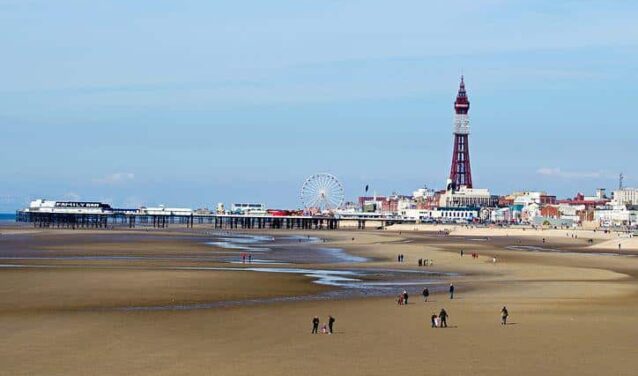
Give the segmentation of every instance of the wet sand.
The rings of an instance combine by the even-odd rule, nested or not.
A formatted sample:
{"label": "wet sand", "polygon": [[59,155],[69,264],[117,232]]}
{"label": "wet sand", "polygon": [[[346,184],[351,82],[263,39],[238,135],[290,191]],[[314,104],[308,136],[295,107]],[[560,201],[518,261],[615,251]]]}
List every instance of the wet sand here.
{"label": "wet sand", "polygon": [[[638,257],[603,254],[609,250],[592,248],[584,241],[548,235],[545,243],[533,236],[490,237],[488,241],[466,236],[441,236],[429,233],[363,232],[309,232],[313,236],[327,239],[326,243],[304,246],[345,249],[348,254],[366,258],[355,262],[318,257],[316,263],[302,263],[303,268],[339,270],[397,270],[439,272],[437,283],[454,283],[458,290],[453,301],[444,292],[435,292],[427,304],[413,293],[408,306],[397,306],[394,297],[343,297],[335,299],[280,301],[199,309],[176,310],[169,307],[232,300],[266,299],[290,296],[314,296],[339,288],[315,283],[316,278],[301,274],[187,269],[191,267],[274,267],[270,265],[231,264],[226,257],[230,250],[205,244],[209,237],[199,228],[193,235],[182,231],[93,233],[48,231],[0,236],[0,263],[34,267],[0,269],[0,356],[1,374],[118,374],[155,375],[159,374],[274,375],[295,374],[326,375],[449,374],[500,375],[515,373],[525,375],[633,375],[638,362],[633,355],[638,336],[638,287],[637,283]],[[318,314],[324,322],[329,313],[337,318],[335,335],[309,335],[311,318]],[[448,329],[429,329],[429,316],[444,306],[450,315]],[[504,304],[509,308],[511,325],[499,326],[499,312]],[[167,309],[140,311],[118,309],[135,306],[163,306]],[[417,258],[433,259],[433,267],[417,268]],[[481,254],[478,259],[459,255],[460,249]],[[81,258],[88,256],[150,257],[146,258]],[[552,251],[516,249],[512,247],[542,247]],[[396,254],[405,253],[406,263],[396,263]],[[48,259],[9,259],[26,255]],[[301,235],[277,231],[271,235]],[[59,256],[74,256],[70,259],[55,259]]]}

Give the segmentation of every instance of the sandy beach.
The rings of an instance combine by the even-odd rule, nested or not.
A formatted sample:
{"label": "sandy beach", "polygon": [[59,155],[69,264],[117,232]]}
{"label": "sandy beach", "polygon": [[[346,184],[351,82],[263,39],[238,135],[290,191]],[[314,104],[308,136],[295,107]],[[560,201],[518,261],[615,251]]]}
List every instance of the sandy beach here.
{"label": "sandy beach", "polygon": [[[69,375],[102,374],[167,375],[178,374],[253,375],[257,374],[362,375],[412,374],[451,375],[541,375],[633,375],[638,364],[633,355],[638,339],[638,289],[635,239],[627,239],[622,251],[615,252],[611,243],[617,240],[600,233],[590,245],[590,233],[573,238],[562,232],[533,233],[529,230],[457,229],[444,236],[437,229],[369,231],[313,231],[306,233],[279,231],[258,234],[273,237],[272,253],[229,248],[215,240],[204,227],[189,232],[173,229],[158,231],[34,231],[30,229],[0,229],[0,332],[0,373],[10,375]],[[389,278],[404,273],[431,272],[433,294],[427,303],[417,295],[421,285],[410,285],[411,279],[401,276],[411,294],[409,305],[397,306],[394,292],[389,296],[328,295],[341,287],[315,283],[318,277],[302,273],[253,272],[252,268],[291,268],[375,273],[362,279]],[[318,315],[324,323],[330,313],[336,317],[335,335],[310,335],[312,317]],[[292,263],[247,265],[237,261],[245,251],[260,259],[287,257]],[[430,316],[445,307],[450,316],[448,329],[430,328]],[[506,305],[510,313],[510,325],[501,326],[499,312]],[[416,266],[418,258],[432,259],[433,265],[426,268]],[[457,287],[452,301],[444,290],[450,282]],[[328,249],[342,249],[349,257],[324,252]],[[405,254],[405,263],[396,263],[398,253]],[[392,288],[398,293],[403,289],[395,280]],[[301,243],[308,235],[319,240]],[[378,277],[379,270],[396,272]]]}

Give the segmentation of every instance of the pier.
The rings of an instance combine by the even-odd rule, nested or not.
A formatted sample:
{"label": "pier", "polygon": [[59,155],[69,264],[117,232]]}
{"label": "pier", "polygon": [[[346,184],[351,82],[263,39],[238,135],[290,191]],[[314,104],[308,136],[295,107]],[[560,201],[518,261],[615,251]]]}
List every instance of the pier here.
{"label": "pier", "polygon": [[192,228],[196,225],[209,225],[216,229],[277,229],[300,230],[336,230],[340,228],[357,229],[375,229],[398,223],[406,223],[406,220],[396,219],[372,218],[341,218],[326,216],[281,216],[259,215],[207,214],[192,214],[188,215],[172,213],[156,214],[147,214],[132,212],[117,212],[94,214],[33,212],[27,211],[17,211],[16,216],[16,222],[30,223],[37,228],[92,229],[133,228],[141,227],[164,228],[177,225]]}

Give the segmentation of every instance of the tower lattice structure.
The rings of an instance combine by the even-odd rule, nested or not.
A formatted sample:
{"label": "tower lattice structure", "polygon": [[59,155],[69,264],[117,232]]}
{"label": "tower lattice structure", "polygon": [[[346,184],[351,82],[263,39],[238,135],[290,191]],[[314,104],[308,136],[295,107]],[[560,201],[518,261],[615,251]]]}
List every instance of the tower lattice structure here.
{"label": "tower lattice structure", "polygon": [[466,92],[463,75],[462,75],[457,96],[454,105],[455,112],[454,123],[454,147],[451,167],[449,179],[451,180],[452,188],[457,189],[463,186],[468,188],[472,188],[472,180],[470,163],[469,144],[469,135],[470,131],[468,113],[470,107],[470,103]]}

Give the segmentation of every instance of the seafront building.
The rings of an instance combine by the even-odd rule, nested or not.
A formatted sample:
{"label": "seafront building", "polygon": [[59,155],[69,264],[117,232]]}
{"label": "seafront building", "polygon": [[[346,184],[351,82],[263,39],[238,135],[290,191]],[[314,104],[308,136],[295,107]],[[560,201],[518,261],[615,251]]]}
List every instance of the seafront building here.
{"label": "seafront building", "polygon": [[30,202],[28,207],[23,210],[24,212],[31,213],[62,214],[85,214],[89,215],[110,213],[114,211],[109,204],[98,202],[87,202],[65,201],[59,201],[43,199],[37,199]]}
{"label": "seafront building", "polygon": [[171,215],[188,216],[194,214],[194,209],[188,208],[166,207],[161,205],[157,207],[140,207],[137,211],[138,213],[148,215],[162,215],[167,214]]}
{"label": "seafront building", "polygon": [[[267,209],[265,204],[261,203],[233,203],[231,206],[231,214],[265,214]],[[223,210],[223,203],[222,208]]]}
{"label": "seafront building", "polygon": [[488,189],[479,189],[469,188],[465,186],[461,186],[459,190],[449,190],[439,195],[439,207],[496,207],[498,203],[498,196],[491,195]]}
{"label": "seafront building", "polygon": [[440,208],[428,209],[407,209],[403,210],[399,213],[401,218],[408,220],[424,223],[435,222],[452,223],[469,224],[480,218],[479,215],[480,209],[476,207],[438,207]]}
{"label": "seafront building", "polygon": [[551,205],[557,202],[556,196],[547,194],[546,192],[534,191],[527,191],[525,192],[515,192],[503,198],[500,202],[511,205],[521,205],[525,206],[534,203],[540,205]]}
{"label": "seafront building", "polygon": [[623,188],[613,192],[613,198],[604,205],[596,207],[593,214],[595,223],[603,227],[620,226],[626,226],[630,227],[638,225],[638,188]]}
{"label": "seafront building", "polygon": [[638,205],[638,188],[623,188],[613,192],[613,201],[618,205]]}
{"label": "seafront building", "polygon": [[638,224],[638,206],[618,205],[610,205],[594,210],[594,219],[601,227],[624,226],[632,227]]}
{"label": "seafront building", "polygon": [[61,214],[96,215],[119,214],[127,214],[134,213],[142,215],[169,215],[186,216],[194,214],[195,210],[188,208],[166,207],[163,205],[156,207],[141,207],[133,209],[112,208],[110,204],[99,202],[65,201],[61,201],[42,199],[37,199],[30,202],[29,206],[21,211],[28,213]]}

